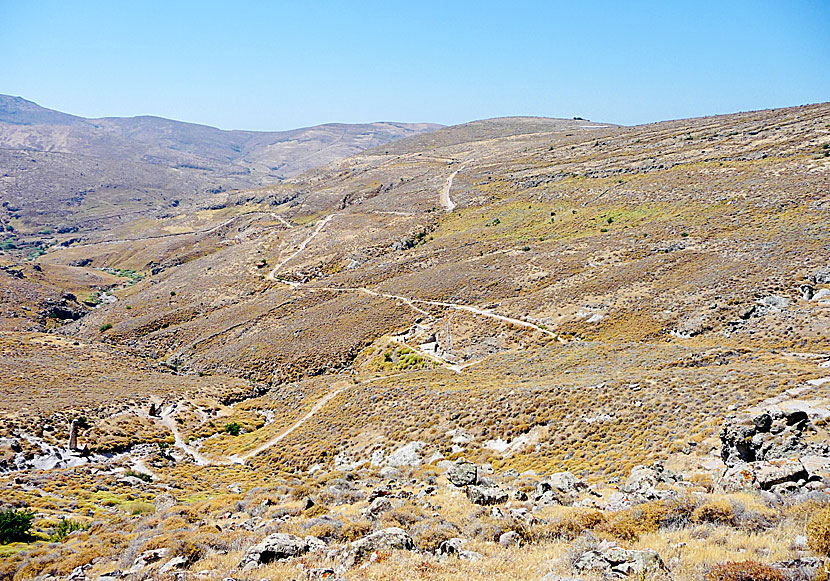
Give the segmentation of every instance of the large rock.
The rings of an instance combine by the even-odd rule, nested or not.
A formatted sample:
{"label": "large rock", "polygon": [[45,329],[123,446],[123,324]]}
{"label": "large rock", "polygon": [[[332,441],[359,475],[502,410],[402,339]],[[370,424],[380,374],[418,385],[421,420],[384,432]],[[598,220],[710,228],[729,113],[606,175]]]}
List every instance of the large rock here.
{"label": "large rock", "polygon": [[758,462],[755,468],[757,482],[761,489],[765,490],[769,490],[778,485],[786,483],[797,483],[801,481],[805,483],[809,476],[801,461],[797,458],[788,458],[784,459],[776,459],[764,462]]}
{"label": "large rock", "polygon": [[465,539],[457,537],[452,537],[452,538],[442,541],[438,546],[435,552],[439,556],[459,555],[467,541]]}
{"label": "large rock", "polygon": [[392,509],[393,507],[391,501],[387,498],[383,496],[373,499],[368,508],[363,513],[364,518],[376,519],[384,512]]}
{"label": "large rock", "polygon": [[413,467],[420,466],[422,462],[421,452],[425,446],[425,442],[416,441],[409,443],[390,454],[386,459],[386,465],[393,467],[401,467],[406,466]]}
{"label": "large rock", "polygon": [[596,549],[590,550],[580,555],[574,564],[574,568],[579,571],[590,572],[590,571],[601,572],[617,576],[625,576],[636,573],[656,572],[665,568],[663,561],[655,551],[649,550],[631,550],[625,549],[611,542],[606,541],[600,544]]}
{"label": "large rock", "polygon": [[248,569],[276,561],[284,560],[302,555],[308,551],[308,543],[303,539],[294,535],[283,533],[275,533],[270,535],[257,544],[249,548],[238,567]]}
{"label": "large rock", "polygon": [[753,416],[741,415],[730,418],[723,425],[720,436],[722,447],[720,455],[729,468],[745,462],[751,462],[798,456],[808,451],[811,447],[803,442],[803,433],[806,428],[811,426],[807,413],[801,410],[769,410]]}
{"label": "large rock", "polygon": [[638,500],[648,501],[653,500],[668,500],[677,494],[670,490],[658,489],[658,484],[668,484],[677,482],[678,478],[670,471],[664,468],[661,462],[656,462],[651,466],[636,466],[631,472],[627,480],[619,489],[624,493]]}
{"label": "large rock", "polygon": [[490,486],[468,486],[466,490],[467,497],[472,503],[480,505],[489,505],[500,504],[506,502],[508,498],[508,494],[497,486],[492,485]]}
{"label": "large rock", "polygon": [[819,284],[830,284],[830,267],[824,267],[814,272],[811,278],[814,283]]}
{"label": "large rock", "polygon": [[747,490],[751,490],[757,488],[757,479],[754,467],[750,464],[739,464],[728,469],[719,480],[718,485],[725,492],[735,492]]}
{"label": "large rock", "polygon": [[415,546],[412,537],[402,529],[395,527],[380,530],[351,543],[348,547],[345,562],[346,568],[350,568],[356,564],[366,559],[369,555],[375,551],[404,550],[414,550]]}
{"label": "large rock", "polygon": [[580,480],[570,472],[561,472],[553,474],[549,477],[546,480],[552,488],[564,494],[573,495],[588,489],[588,484]]}
{"label": "large rock", "polygon": [[475,464],[468,462],[457,462],[448,468],[447,473],[448,480],[454,485],[460,487],[476,484],[478,479],[478,470]]}

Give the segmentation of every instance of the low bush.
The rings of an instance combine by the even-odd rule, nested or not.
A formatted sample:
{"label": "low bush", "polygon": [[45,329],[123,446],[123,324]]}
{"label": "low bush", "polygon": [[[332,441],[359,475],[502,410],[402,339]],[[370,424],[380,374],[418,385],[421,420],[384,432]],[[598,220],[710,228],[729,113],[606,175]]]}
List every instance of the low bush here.
{"label": "low bush", "polygon": [[691,521],[695,523],[709,523],[721,525],[734,525],[735,521],[735,514],[732,506],[727,500],[717,500],[705,504],[695,509],[691,516]]}
{"label": "low bush", "polygon": [[76,531],[87,530],[90,525],[69,519],[61,519],[55,527],[52,534],[48,539],[52,542],[58,542],[62,541],[71,533]]}
{"label": "low bush", "polygon": [[706,578],[707,581],[784,581],[789,578],[781,571],[764,564],[753,561],[745,561],[741,562],[730,562],[712,567]]}
{"label": "low bush", "polygon": [[30,529],[35,513],[26,509],[17,510],[13,509],[9,509],[0,511],[0,544],[5,544],[13,542],[26,541],[31,539]]}
{"label": "low bush", "polygon": [[341,530],[340,534],[343,541],[355,541],[371,533],[373,529],[373,525],[371,521],[367,520],[360,520],[346,523]]}
{"label": "low bush", "polygon": [[152,481],[152,476],[148,474],[132,470],[128,470],[124,473],[126,477],[133,477],[148,483]]}
{"label": "low bush", "polygon": [[807,524],[806,530],[809,547],[814,551],[825,556],[830,556],[830,507],[825,507],[817,511],[809,520]]}

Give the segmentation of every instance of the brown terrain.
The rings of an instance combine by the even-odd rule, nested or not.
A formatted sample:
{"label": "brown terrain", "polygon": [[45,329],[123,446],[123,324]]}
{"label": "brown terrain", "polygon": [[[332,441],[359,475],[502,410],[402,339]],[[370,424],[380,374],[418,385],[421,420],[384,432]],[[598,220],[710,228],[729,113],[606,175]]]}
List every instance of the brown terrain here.
{"label": "brown terrain", "polygon": [[[4,502],[13,507],[34,507],[39,540],[9,544],[0,578],[63,577],[192,578],[505,579],[609,578],[631,574],[641,579],[825,579],[830,540],[830,192],[830,105],[824,104],[626,127],[582,121],[516,117],[479,121],[400,139],[244,190],[223,191],[223,204],[169,212],[143,211],[118,223],[102,221],[83,236],[64,232],[38,256],[10,247],[0,257],[0,368]],[[59,518],[89,527],[49,544]],[[80,417],[78,451],[65,450],[71,421]]]}

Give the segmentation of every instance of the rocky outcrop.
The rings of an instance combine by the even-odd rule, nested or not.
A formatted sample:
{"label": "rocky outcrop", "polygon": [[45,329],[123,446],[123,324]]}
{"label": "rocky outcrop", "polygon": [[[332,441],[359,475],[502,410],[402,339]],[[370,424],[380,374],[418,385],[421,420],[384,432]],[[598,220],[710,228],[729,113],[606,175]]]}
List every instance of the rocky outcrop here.
{"label": "rocky outcrop", "polygon": [[307,552],[309,548],[308,543],[303,539],[294,535],[282,533],[275,533],[270,535],[257,544],[249,548],[239,565],[240,569],[247,570],[262,565],[299,556]]}
{"label": "rocky outcrop", "polygon": [[363,513],[363,517],[371,519],[377,519],[382,513],[392,509],[393,507],[391,501],[385,497],[379,497],[372,500],[368,508]]}
{"label": "rocky outcrop", "polygon": [[415,441],[407,444],[391,453],[386,459],[386,465],[393,467],[416,467],[421,465],[422,461],[421,453],[425,446],[425,442]]}
{"label": "rocky outcrop", "polygon": [[588,484],[580,480],[570,472],[562,472],[553,474],[546,479],[538,483],[531,498],[534,502],[544,504],[563,504],[566,498],[576,498],[580,493],[589,489]]}
{"label": "rocky outcrop", "polygon": [[376,551],[403,550],[415,550],[415,545],[411,536],[402,529],[394,527],[377,531],[358,540],[351,543],[347,548],[344,562],[345,568],[350,568],[356,564],[364,560],[371,554]]}
{"label": "rocky outcrop", "polygon": [[[772,410],[753,416],[742,415],[731,418],[725,422],[720,435],[722,445],[721,456],[725,464],[731,467],[744,462],[751,462],[796,456],[807,453],[809,447],[803,442],[803,432],[811,426],[807,413],[799,410]],[[824,444],[819,452],[823,452],[827,445]]]}
{"label": "rocky outcrop", "polygon": [[501,504],[506,502],[508,498],[507,493],[493,483],[486,485],[480,485],[468,486],[466,490],[466,494],[470,502],[480,505],[488,505]]}
{"label": "rocky outcrop", "polygon": [[637,573],[657,572],[666,568],[658,553],[651,550],[631,550],[625,549],[609,541],[604,541],[596,548],[583,553],[574,561],[574,568],[581,572],[599,572],[616,577],[623,577]]}
{"label": "rocky outcrop", "polygon": [[819,490],[827,487],[827,483],[821,474],[809,472],[830,462],[830,446],[825,442],[807,442],[804,433],[816,431],[806,411],[795,409],[771,409],[755,415],[741,415],[730,418],[724,423],[720,436],[722,445],[721,457],[728,468],[718,481],[720,489],[727,492],[758,489],[765,490],[780,494],[793,493],[802,490]]}
{"label": "rocky outcrop", "polygon": [[621,492],[639,501],[666,500],[675,496],[675,491],[662,489],[658,486],[664,484],[669,485],[678,482],[679,478],[669,470],[665,469],[661,462],[656,462],[650,466],[636,466],[631,472],[627,480],[620,488]]}

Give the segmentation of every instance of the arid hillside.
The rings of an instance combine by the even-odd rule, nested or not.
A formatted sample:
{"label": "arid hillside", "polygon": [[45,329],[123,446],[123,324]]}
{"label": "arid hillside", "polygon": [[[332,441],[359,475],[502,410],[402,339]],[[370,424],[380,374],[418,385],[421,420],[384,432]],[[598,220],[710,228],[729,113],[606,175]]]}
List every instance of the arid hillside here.
{"label": "arid hillside", "polygon": [[437,129],[440,125],[395,123],[331,124],[280,132],[226,131],[206,126],[153,117],[87,119],[47,109],[19,97],[0,95],[0,197],[4,203],[0,211],[0,220],[4,226],[12,225],[21,242],[56,242],[107,231],[146,218],[156,219],[207,208],[220,208],[228,204],[228,192],[273,183],[315,167],[397,139]]}
{"label": "arid hillside", "polygon": [[[66,515],[95,526],[53,549],[37,543],[18,547],[8,569],[20,578],[53,573],[154,575],[167,564],[207,578],[361,578],[490,579],[588,578],[639,573],[641,579],[819,579],[830,544],[823,544],[830,477],[830,162],[830,104],[821,104],[626,127],[574,119],[508,118],[479,121],[407,137],[257,188],[233,192],[224,207],[145,217],[104,230],[106,236],[57,244],[35,260],[3,264],[0,384],[15,395],[0,404],[8,474],[24,483],[10,498],[18,506],[37,506],[43,532]],[[77,437],[92,455],[89,461],[53,457],[69,436],[70,421],[82,415],[86,422]],[[56,405],[38,403],[42,391],[83,394]],[[756,573],[728,577],[732,567]]]}

